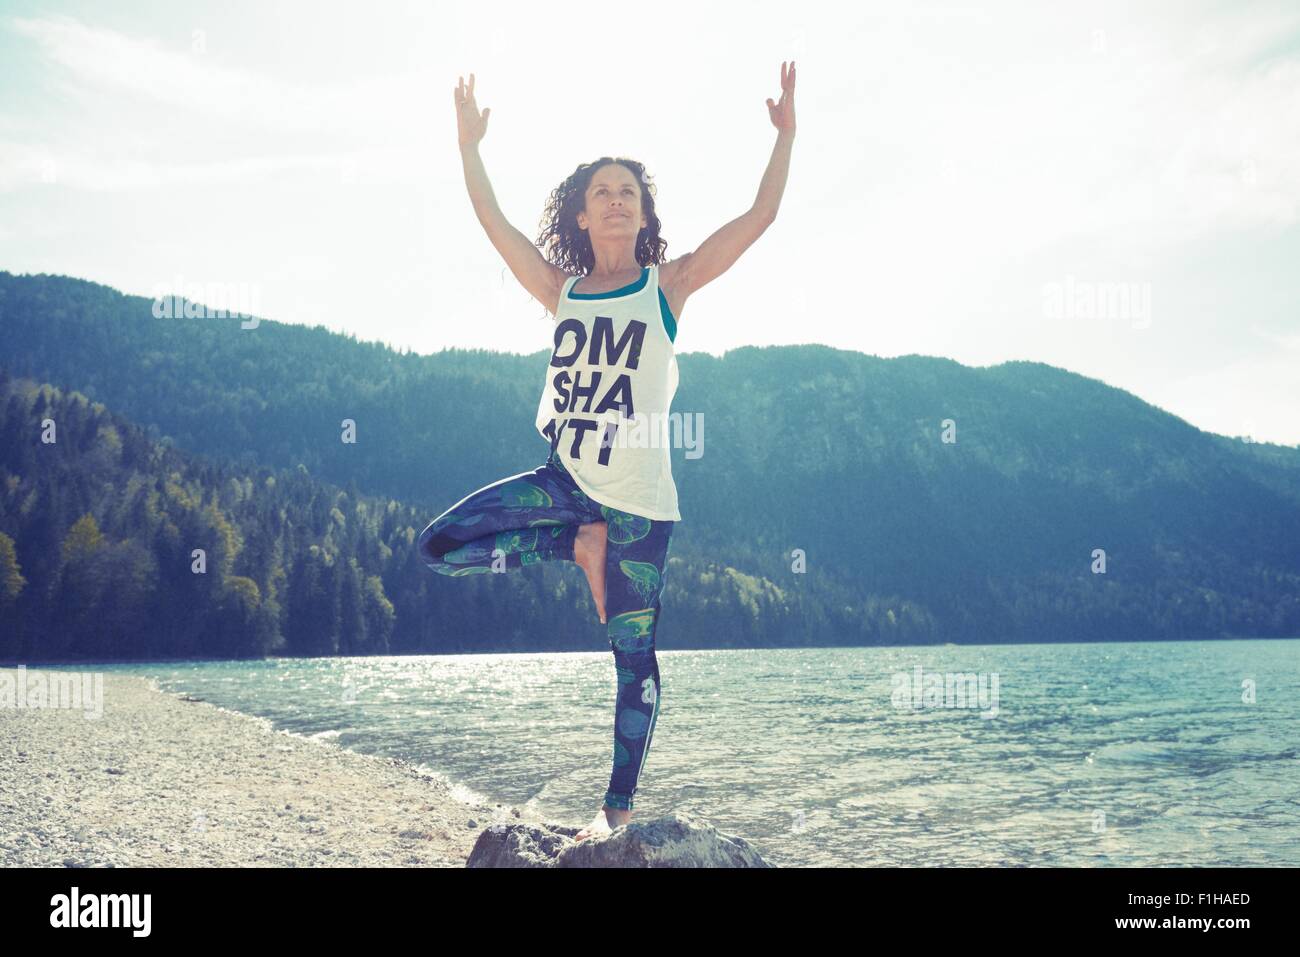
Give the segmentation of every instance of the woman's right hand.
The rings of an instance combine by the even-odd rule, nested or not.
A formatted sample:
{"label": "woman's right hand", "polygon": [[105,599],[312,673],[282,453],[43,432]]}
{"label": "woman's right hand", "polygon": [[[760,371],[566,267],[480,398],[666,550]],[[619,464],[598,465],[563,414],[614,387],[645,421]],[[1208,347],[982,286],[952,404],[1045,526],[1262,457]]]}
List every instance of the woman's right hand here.
{"label": "woman's right hand", "polygon": [[490,107],[480,113],[475,102],[474,91],[475,75],[471,72],[468,87],[465,85],[463,76],[459,78],[459,84],[454,93],[456,106],[459,144],[462,148],[468,145],[476,145],[485,134],[490,113]]}

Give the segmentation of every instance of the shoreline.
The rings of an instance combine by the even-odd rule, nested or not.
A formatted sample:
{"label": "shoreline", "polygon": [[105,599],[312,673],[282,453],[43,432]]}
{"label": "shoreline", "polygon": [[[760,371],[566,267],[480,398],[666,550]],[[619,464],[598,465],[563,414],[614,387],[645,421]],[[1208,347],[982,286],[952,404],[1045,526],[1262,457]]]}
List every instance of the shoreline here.
{"label": "shoreline", "polygon": [[[518,809],[505,805],[466,803],[445,778],[400,759],[361,754],[323,739],[272,729],[270,720],[160,689],[152,678],[104,673],[101,716],[92,719],[84,708],[0,706],[0,863],[4,867],[242,867],[463,867],[481,831],[496,822],[522,821]],[[5,667],[0,674],[16,680],[18,668]]]}

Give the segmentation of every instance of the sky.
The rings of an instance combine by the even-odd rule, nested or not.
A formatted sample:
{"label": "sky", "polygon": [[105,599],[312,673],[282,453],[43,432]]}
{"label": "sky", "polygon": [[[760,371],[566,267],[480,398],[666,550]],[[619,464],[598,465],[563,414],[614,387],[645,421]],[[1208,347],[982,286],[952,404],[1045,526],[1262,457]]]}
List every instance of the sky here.
{"label": "sky", "polygon": [[71,3],[0,0],[0,270],[84,277],[138,296],[206,289],[269,319],[317,325],[425,354],[456,346],[528,354],[550,347],[551,320],[510,274],[476,220],[463,183],[452,95],[459,77],[475,73],[477,103],[492,110],[481,152],[499,204],[513,225],[535,240],[546,196],[580,164],[608,154],[635,157],[653,174],[669,259],[685,254],[752,204],[776,140],[764,101],[779,98],[781,61],[797,61],[797,138],[779,217],[729,271],[690,297],[680,313],[676,350],[721,355],[740,346],[818,343],[884,357],[924,353],[980,367],[1018,359],[1050,363],[1122,388],[1208,432],[1300,445],[1300,3],[1050,3],[660,3],[644,8],[610,5],[263,2]]}

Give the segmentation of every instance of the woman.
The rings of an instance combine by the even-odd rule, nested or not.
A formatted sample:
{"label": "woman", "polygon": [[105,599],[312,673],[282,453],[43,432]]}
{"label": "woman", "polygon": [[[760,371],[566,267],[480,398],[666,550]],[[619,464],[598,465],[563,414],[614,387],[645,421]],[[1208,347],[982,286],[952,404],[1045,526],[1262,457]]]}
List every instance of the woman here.
{"label": "woman", "polygon": [[466,88],[462,77],[455,91],[459,143],[468,193],[479,221],[517,279],[554,316],[554,345],[535,425],[551,447],[546,464],[478,489],[443,513],[420,533],[421,558],[437,573],[453,576],[503,571],[547,560],[573,561],[583,569],[614,654],[618,684],[614,736],[614,767],[602,806],[577,840],[627,824],[659,710],[660,681],[654,639],[670,537],[679,516],[665,427],[678,377],[673,342],[684,302],[695,291],[725,272],[774,220],[785,187],[795,128],[795,65],[782,63],[780,101],[765,101],[779,136],[752,208],[711,235],[696,251],[666,263],[651,181],[640,162],[610,156],[578,167],[551,195],[542,232],[535,245],[507,221],[498,206],[477,149],[491,113],[475,106],[473,73]]}

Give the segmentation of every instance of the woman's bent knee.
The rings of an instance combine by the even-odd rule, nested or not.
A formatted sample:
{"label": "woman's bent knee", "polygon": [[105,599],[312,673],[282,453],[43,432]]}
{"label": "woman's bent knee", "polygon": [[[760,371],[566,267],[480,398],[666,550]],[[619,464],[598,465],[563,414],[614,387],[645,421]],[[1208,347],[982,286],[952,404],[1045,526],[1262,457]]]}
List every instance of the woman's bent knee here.
{"label": "woman's bent knee", "polygon": [[420,533],[417,543],[417,549],[423,561],[436,571],[440,571],[446,553],[459,546],[461,543],[453,541],[447,536],[440,534],[436,528],[437,524],[436,519]]}

